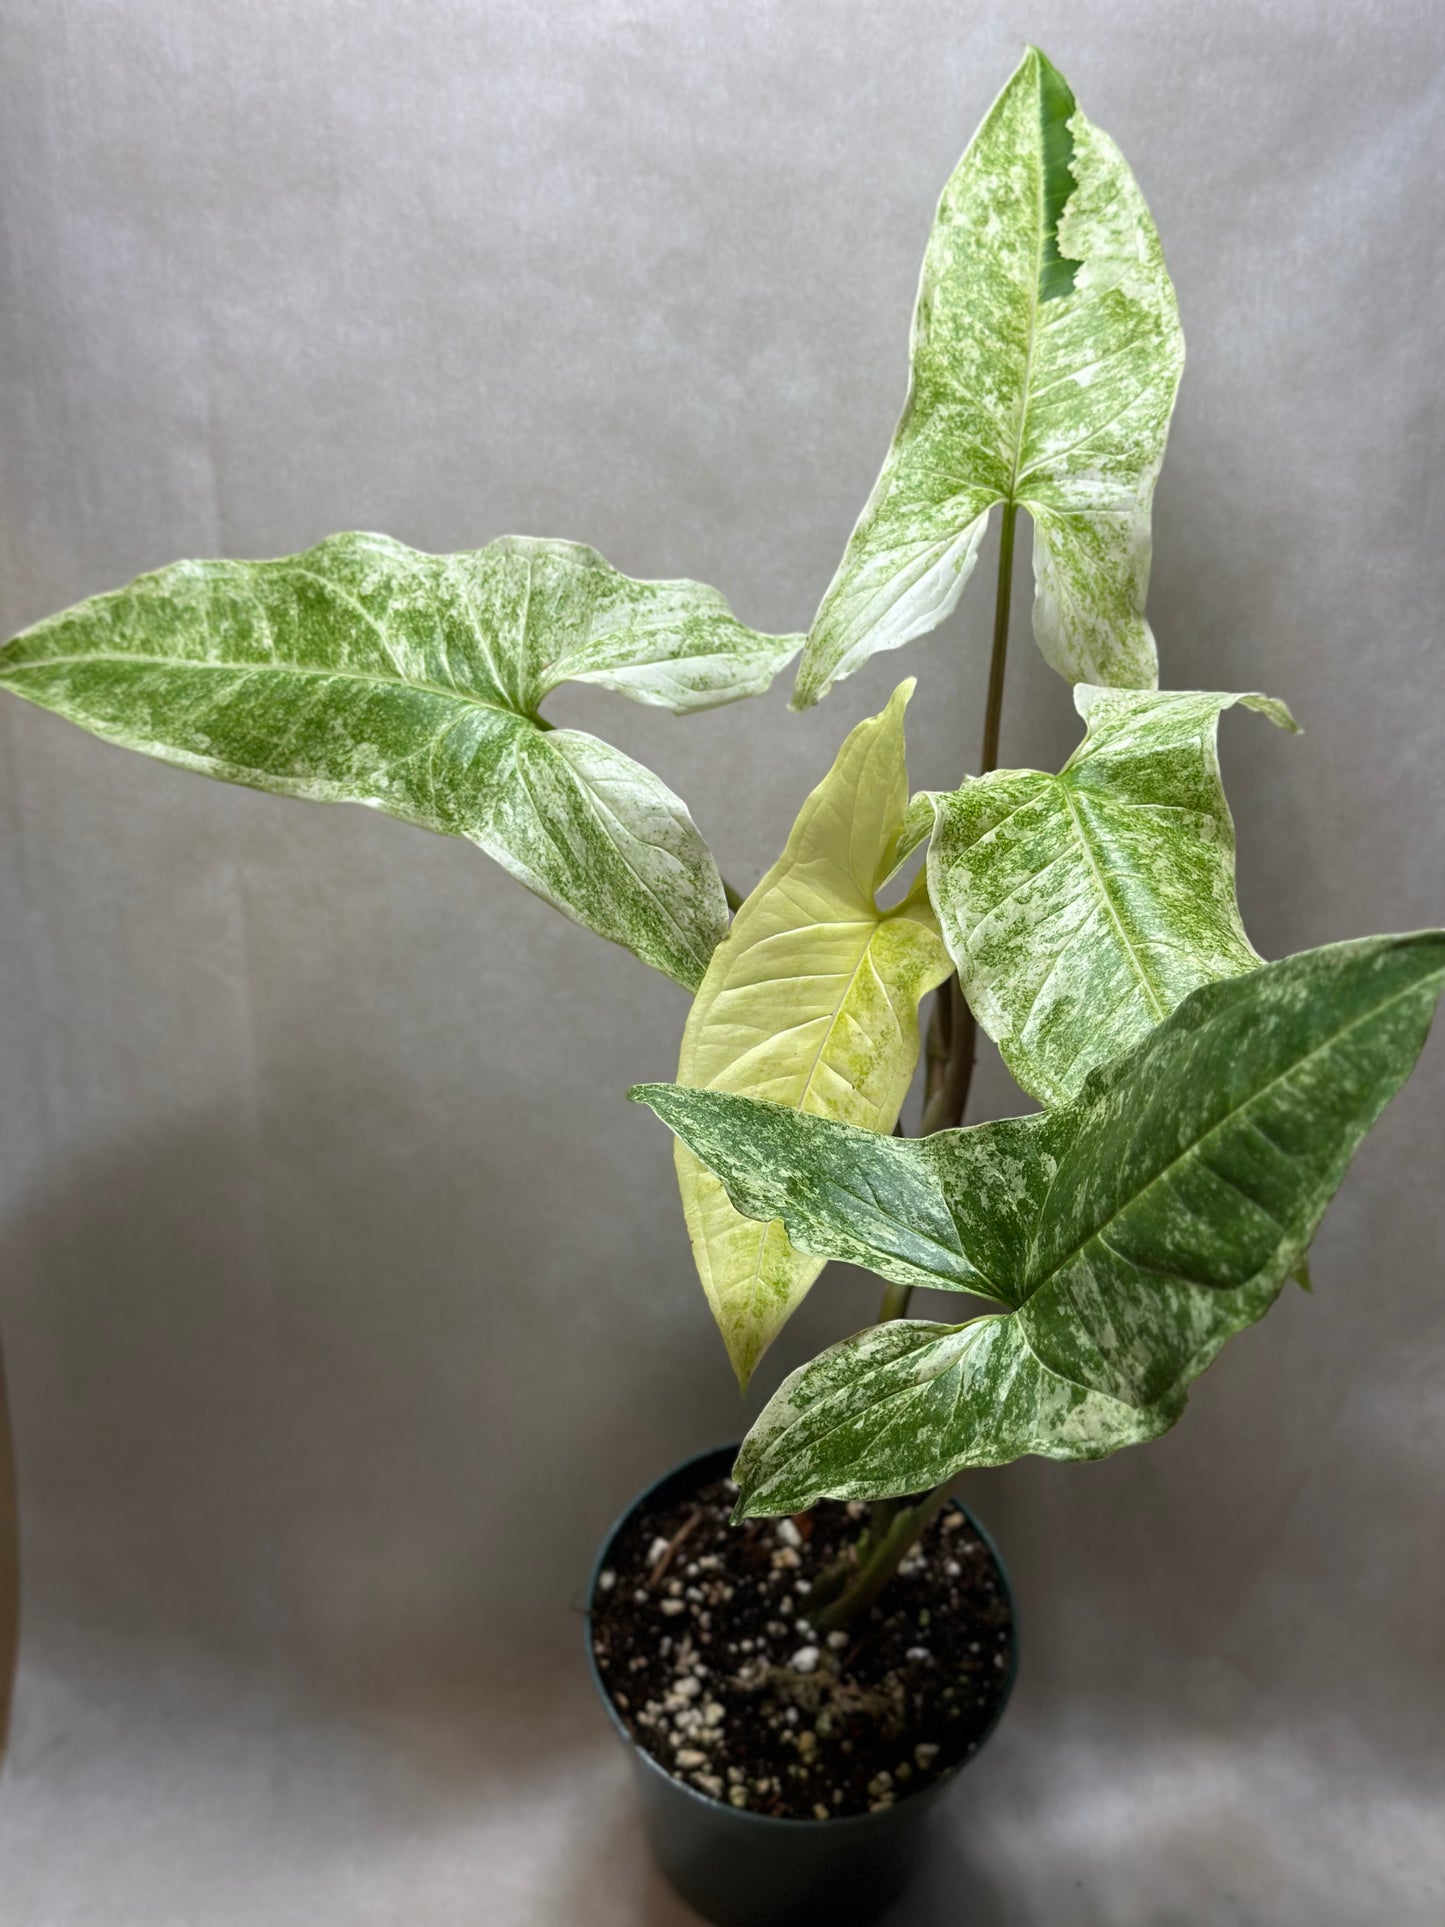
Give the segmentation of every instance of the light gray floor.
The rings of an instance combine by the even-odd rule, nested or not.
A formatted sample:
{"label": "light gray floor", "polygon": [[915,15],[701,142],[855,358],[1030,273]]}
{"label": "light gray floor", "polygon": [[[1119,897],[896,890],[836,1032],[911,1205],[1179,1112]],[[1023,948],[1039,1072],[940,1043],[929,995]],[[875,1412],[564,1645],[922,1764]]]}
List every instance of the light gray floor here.
{"label": "light gray floor", "polygon": [[[1442,920],[1442,883],[1441,13],[1429,4],[863,4],[863,0],[191,5],[190,0],[0,0],[0,612],[9,628],[180,554],[276,554],[358,525],[443,551],[513,530],[588,539],[627,571],[715,580],[760,627],[804,627],[881,459],[903,390],[907,315],[936,193],[1028,35],[1041,41],[1130,157],[1161,223],[1191,355],[1158,502],[1153,615],[1168,683],[1282,694],[1307,729],[1292,741],[1239,714],[1223,725],[1247,922],[1263,952]],[[681,1921],[645,1866],[621,1758],[588,1697],[574,1606],[598,1533],[645,1478],[746,1422],[690,1269],[664,1133],[621,1094],[674,1066],[683,996],[528,897],[474,851],[359,812],[293,806],[142,763],[10,702],[0,712],[0,1297],[23,1520],[23,1643],[10,1757],[0,1788],[2,1927],[324,1927]],[[1019,1585],[1026,1660],[1015,1709],[967,1784],[942,1858],[906,1921],[1036,1927],[1427,1927],[1445,1913],[1441,1730],[1442,1048],[1438,1040],[1355,1167],[1316,1247],[1315,1284],[1230,1348],[1166,1440],[1091,1469],[1022,1463],[973,1486]],[[782,696],[684,724],[601,697],[563,700],[682,790],[731,877],[754,881],[846,728],[913,671],[916,782],[955,782],[976,753],[989,616],[987,556],[956,620],[795,718]],[[1075,736],[1070,706],[1019,624],[1010,672],[1005,760],[1056,765]],[[759,1383],[872,1314],[875,1288],[849,1273],[818,1287]],[[1012,1102],[990,1063],[981,1106]]]}

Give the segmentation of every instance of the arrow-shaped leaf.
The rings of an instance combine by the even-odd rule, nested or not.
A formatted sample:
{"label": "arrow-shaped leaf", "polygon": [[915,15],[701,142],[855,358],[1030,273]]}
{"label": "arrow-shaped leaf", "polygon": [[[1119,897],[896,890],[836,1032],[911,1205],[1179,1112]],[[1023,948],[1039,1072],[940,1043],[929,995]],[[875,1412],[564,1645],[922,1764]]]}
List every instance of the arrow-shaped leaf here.
{"label": "arrow-shaped leaf", "polygon": [[1237,702],[1294,729],[1285,706],[1256,695],[1111,690],[1080,684],[1074,698],[1087,724],[1086,738],[1057,777],[1034,771],[997,771],[930,799],[936,811],[927,869],[930,894],[969,1005],[1025,1091],[1054,1105],[1076,1096],[1089,1072],[1135,1043],[1201,984],[1254,968],[1260,960],[1244,933],[1235,899],[1233,826],[1220,779],[1216,743],[1219,712]]}
{"label": "arrow-shaped leaf", "polygon": [[[715,951],[686,1024],[678,1071],[680,1085],[754,1095],[812,1114],[844,1119],[871,1132],[891,1131],[910,1083],[918,1052],[917,1008],[922,996],[948,974],[949,966],[926,895],[917,889],[896,910],[880,911],[875,895],[896,865],[899,833],[908,801],[903,721],[912,681],[902,684],[882,714],[859,724],[845,740],[829,773],[804,803],[780,858],[736,914],[730,933]],[[699,1274],[740,1380],[745,1384],[759,1358],[820,1271],[822,1262],[794,1250],[779,1225],[754,1222],[734,1211],[716,1178],[678,1144],[678,1180]]]}
{"label": "arrow-shaped leaf", "polygon": [[[747,1509],[769,1509],[780,1492],[795,1506],[827,1493],[882,1497],[935,1484],[965,1464],[997,1463],[1029,1451],[1060,1457],[1096,1456],[1172,1423],[1192,1382],[1232,1334],[1261,1317],[1306,1249],[1357,1145],[1414,1065],[1445,977],[1445,932],[1328,945],[1199,989],[1141,1043],[1090,1078],[1077,1101],[1059,1110],[904,1144],[733,1097],[654,1086],[637,1092],[719,1175],[738,1209],[782,1218],[792,1242],[820,1257],[843,1255],[902,1282],[988,1293],[1013,1310],[1004,1318],[919,1330],[895,1353],[855,1339],[801,1369],[775,1396],[738,1463]],[[827,1397],[839,1422],[799,1423]]]}
{"label": "arrow-shaped leaf", "polygon": [[793,701],[806,707],[879,650],[895,648],[935,627],[953,608],[973,566],[992,507],[1026,508],[1034,523],[1035,635],[1048,661],[1069,680],[1146,687],[1156,682],[1155,644],[1143,614],[1150,562],[1150,508],[1183,361],[1182,333],[1156,230],[1132,175],[1114,143],[1078,110],[1065,79],[1032,48],[984,121],[944,192],[925,258],[913,327],[911,384],[892,448],[808,638]]}
{"label": "arrow-shaped leaf", "polygon": [[429,556],[377,535],[347,534],[283,560],[181,562],[39,623],[0,652],[0,684],[113,742],[227,780],[310,799],[360,802],[428,828],[469,838],[561,911],[694,988],[728,920],[717,868],[681,801],[650,771],[592,736],[546,724],[537,713],[544,697],[566,679],[596,683],[683,712],[758,692],[794,653],[798,638],[761,636],[734,621],[718,593],[695,583],[631,581],[582,544],[507,537],[471,554]]}

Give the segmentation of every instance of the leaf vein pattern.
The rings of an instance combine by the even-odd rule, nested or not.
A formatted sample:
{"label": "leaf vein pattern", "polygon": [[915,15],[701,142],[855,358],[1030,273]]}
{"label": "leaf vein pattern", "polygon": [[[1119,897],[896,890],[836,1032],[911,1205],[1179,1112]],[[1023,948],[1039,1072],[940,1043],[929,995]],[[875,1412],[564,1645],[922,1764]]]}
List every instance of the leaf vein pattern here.
{"label": "leaf vein pattern", "polygon": [[1091,873],[1097,881],[1099,894],[1127,957],[1133,967],[1151,1007],[1156,1022],[1167,1016],[1167,1006],[1144,967],[1143,959],[1125,929],[1120,913],[1098,863],[1074,801],[1069,785],[1059,780],[1058,787],[1065,800],[1080,846],[1083,851]]}

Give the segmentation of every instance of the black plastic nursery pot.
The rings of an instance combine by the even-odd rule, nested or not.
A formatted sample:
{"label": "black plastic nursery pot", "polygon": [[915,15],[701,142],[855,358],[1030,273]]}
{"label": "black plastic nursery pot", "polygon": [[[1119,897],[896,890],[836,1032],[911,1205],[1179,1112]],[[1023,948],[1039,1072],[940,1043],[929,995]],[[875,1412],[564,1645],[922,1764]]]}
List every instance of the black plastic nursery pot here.
{"label": "black plastic nursery pot", "polygon": [[986,1546],[1011,1615],[1005,1686],[975,1751],[946,1774],[883,1810],[821,1820],[785,1818],[735,1808],[675,1778],[634,1740],[614,1705],[594,1651],[593,1612],[600,1574],[613,1562],[615,1548],[638,1513],[687,1498],[728,1474],[739,1448],[726,1444],[682,1462],[640,1493],[614,1523],[599,1549],[588,1583],[584,1627],[588,1667],[607,1715],[630,1756],[650,1848],[660,1868],[679,1896],[715,1927],[862,1927],[878,1918],[904,1890],[922,1862],[932,1821],[1002,1714],[1018,1671],[1018,1640],[1007,1573],[992,1541],[973,1515],[956,1500],[952,1502]]}

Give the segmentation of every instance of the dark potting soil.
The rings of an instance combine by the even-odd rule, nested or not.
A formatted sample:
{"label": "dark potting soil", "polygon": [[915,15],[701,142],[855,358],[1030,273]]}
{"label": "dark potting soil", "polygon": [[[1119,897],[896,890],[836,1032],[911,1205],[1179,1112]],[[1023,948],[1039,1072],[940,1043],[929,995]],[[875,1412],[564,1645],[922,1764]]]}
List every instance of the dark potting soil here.
{"label": "dark potting soil", "polygon": [[842,1549],[858,1537],[868,1509],[829,1501],[791,1519],[728,1523],[737,1488],[723,1479],[688,1497],[635,1514],[618,1537],[593,1599],[593,1651],[611,1699],[633,1739],[675,1777],[733,1806],[778,1817],[824,1819],[878,1810],[936,1780],[976,1750],[1008,1688],[1012,1624],[1007,1596],[990,1549],[955,1507],[935,1517],[876,1602],[844,1632],[823,1635],[806,1618],[811,1585]]}

